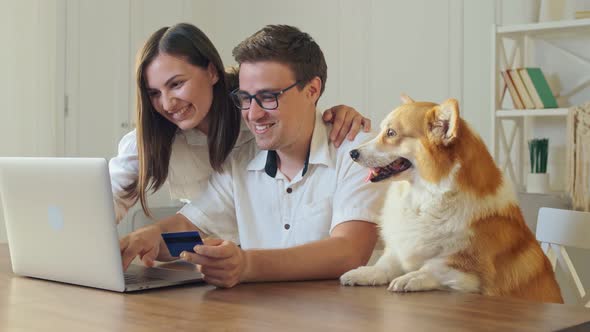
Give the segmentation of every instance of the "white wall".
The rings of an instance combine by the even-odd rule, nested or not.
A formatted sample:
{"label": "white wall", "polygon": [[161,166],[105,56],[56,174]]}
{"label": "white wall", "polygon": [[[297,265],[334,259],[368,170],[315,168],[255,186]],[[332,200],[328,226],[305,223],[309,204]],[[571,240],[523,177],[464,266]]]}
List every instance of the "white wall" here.
{"label": "white wall", "polygon": [[249,1],[211,1],[199,1],[195,8],[195,23],[209,35],[219,50],[226,64],[233,64],[232,49],[242,40],[267,24],[288,24],[296,26],[312,35],[323,49],[328,65],[328,77],[325,94],[320,101],[320,106],[326,107],[338,104],[347,104],[353,106],[373,119],[375,125],[399,103],[399,94],[404,92],[419,100],[441,101],[450,97],[461,97],[461,67],[461,31],[462,11],[457,12],[459,1],[434,1],[370,0],[366,1],[338,0],[285,2],[265,0]]}
{"label": "white wall", "polygon": [[[57,111],[60,101],[56,98],[59,87],[55,84],[57,73],[57,22],[58,0],[21,0],[17,1],[0,1],[0,34],[2,42],[0,49],[0,116],[0,156],[56,156],[58,130]],[[6,241],[2,210],[0,205],[0,242]]]}
{"label": "white wall", "polygon": [[490,107],[491,103],[491,63],[492,59],[491,48],[492,25],[495,21],[495,14],[494,1],[478,0],[474,1],[463,1],[464,10],[463,15],[464,20],[463,39],[463,58],[464,64],[462,68],[463,82],[462,88],[463,98],[463,116],[482,137],[488,146],[491,146],[492,136]]}
{"label": "white wall", "polygon": [[1,95],[0,103],[0,155],[54,155],[56,148],[56,100],[55,96],[56,56],[56,1],[32,0],[0,2],[0,19],[2,26],[2,54],[0,82]]}

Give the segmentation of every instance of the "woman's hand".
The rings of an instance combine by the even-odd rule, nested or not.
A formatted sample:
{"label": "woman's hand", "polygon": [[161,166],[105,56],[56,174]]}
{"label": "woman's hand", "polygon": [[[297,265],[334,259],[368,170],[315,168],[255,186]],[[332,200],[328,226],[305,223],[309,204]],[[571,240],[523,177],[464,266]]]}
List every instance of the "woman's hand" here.
{"label": "woman's hand", "polygon": [[202,273],[205,281],[210,284],[220,287],[229,288],[234,286],[243,281],[247,268],[247,264],[246,253],[233,242],[219,239],[204,239],[204,244],[195,246],[194,249],[195,253],[185,251],[181,253],[180,258],[186,261],[197,265],[198,270]]}
{"label": "woman's hand", "polygon": [[364,132],[369,132],[371,128],[371,120],[365,117],[353,108],[345,105],[337,105],[325,111],[322,116],[323,120],[327,123],[332,123],[333,125],[330,135],[330,139],[336,147],[340,146],[346,136],[350,140],[354,139],[362,127]]}
{"label": "woman's hand", "polygon": [[123,269],[126,270],[133,260],[139,255],[144,265],[153,268],[155,260],[166,261],[175,259],[170,254],[161,236],[161,229],[156,225],[151,225],[139,229],[122,238],[120,241],[120,248],[123,264]]}

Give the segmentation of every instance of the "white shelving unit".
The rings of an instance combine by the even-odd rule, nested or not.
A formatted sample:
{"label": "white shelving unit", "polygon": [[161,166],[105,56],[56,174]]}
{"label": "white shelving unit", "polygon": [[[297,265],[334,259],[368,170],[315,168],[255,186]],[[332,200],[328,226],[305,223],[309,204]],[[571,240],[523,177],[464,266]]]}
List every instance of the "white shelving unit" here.
{"label": "white shelving unit", "polygon": [[578,20],[555,21],[529,24],[525,24],[505,26],[496,26],[495,32],[499,35],[512,35],[510,34],[518,35],[524,33],[531,35],[536,34],[541,34],[549,32],[564,32],[570,30],[575,30],[581,28],[587,29],[590,24],[590,19],[576,19]]}
{"label": "white shelving unit", "polygon": [[[564,121],[559,121],[565,136],[566,124],[565,119],[568,113],[568,108],[546,109],[502,109],[503,98],[510,98],[509,93],[505,91],[501,71],[511,68],[522,67],[535,67],[533,46],[537,39],[552,38],[570,38],[580,33],[590,35],[590,19],[573,20],[504,26],[494,25],[492,31],[492,51],[495,55],[492,61],[492,77],[494,81],[492,85],[492,103],[491,107],[493,136],[492,151],[496,161],[513,182],[517,190],[524,190],[528,160],[528,152],[527,141],[530,129],[535,125],[535,119],[545,117],[562,117]],[[580,63],[590,64],[588,58],[578,56],[568,50],[564,49],[560,51],[568,57],[573,57]],[[586,81],[576,82],[582,88],[589,83]],[[512,46],[508,55],[506,44]],[[561,174],[554,174],[551,176],[561,176]]]}

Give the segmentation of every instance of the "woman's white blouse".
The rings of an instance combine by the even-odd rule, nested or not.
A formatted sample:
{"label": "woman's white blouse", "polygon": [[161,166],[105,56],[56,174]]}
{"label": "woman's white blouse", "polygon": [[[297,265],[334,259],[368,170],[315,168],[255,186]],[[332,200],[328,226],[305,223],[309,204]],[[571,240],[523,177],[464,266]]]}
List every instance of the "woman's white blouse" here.
{"label": "woman's white blouse", "polygon": [[[183,131],[178,131],[173,143],[168,175],[167,180],[170,190],[170,198],[186,201],[197,198],[207,187],[209,177],[213,170],[209,162],[209,155],[206,135],[195,129]],[[124,188],[138,178],[139,167],[136,129],[123,136],[118,147],[118,155],[110,160],[109,168],[117,218],[119,222],[133,204],[129,200],[125,200],[121,196],[124,192]],[[251,132],[243,124],[235,148],[253,139]]]}

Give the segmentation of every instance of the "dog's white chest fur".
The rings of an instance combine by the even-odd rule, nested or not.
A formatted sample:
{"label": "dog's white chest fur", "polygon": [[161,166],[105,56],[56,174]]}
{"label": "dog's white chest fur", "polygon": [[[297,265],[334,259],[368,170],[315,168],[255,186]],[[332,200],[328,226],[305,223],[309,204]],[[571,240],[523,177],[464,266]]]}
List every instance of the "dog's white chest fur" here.
{"label": "dog's white chest fur", "polygon": [[412,186],[405,181],[392,183],[387,195],[382,213],[381,228],[381,234],[387,250],[391,250],[398,258],[404,271],[413,271],[418,269],[429,259],[448,256],[466,247],[468,239],[469,208],[465,206],[463,197],[458,193],[454,192],[440,193],[434,192],[425,187],[417,185]]}

